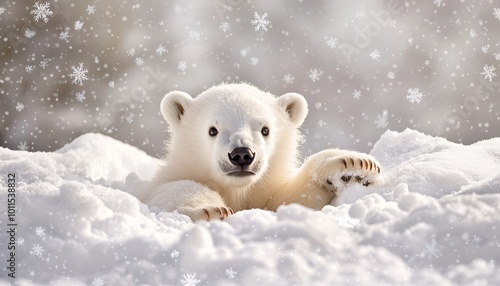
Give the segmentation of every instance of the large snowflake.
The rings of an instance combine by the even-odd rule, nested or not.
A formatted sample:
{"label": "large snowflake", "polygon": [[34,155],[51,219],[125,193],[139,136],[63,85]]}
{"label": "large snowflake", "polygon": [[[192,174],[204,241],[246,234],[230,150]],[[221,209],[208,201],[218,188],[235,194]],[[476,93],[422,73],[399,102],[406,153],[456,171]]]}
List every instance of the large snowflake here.
{"label": "large snowflake", "polygon": [[411,88],[409,89],[408,90],[407,99],[412,103],[417,102],[415,103],[420,103],[423,96],[423,95],[419,90],[418,88]]}
{"label": "large snowflake", "polygon": [[376,127],[380,129],[388,126],[388,113],[385,109],[381,115],[377,115],[377,119],[373,122],[378,126]]}
{"label": "large snowflake", "polygon": [[32,6],[36,9],[31,10],[30,13],[30,14],[34,15],[34,18],[37,23],[39,20],[43,20],[46,24],[48,21],[48,16],[50,16],[54,13],[49,9],[50,5],[48,2],[41,4],[38,2],[37,2]]}
{"label": "large snowflake", "polygon": [[267,19],[267,13],[265,13],[261,16],[256,12],[255,11],[254,18],[251,22],[255,27],[255,31],[260,31],[261,29],[264,31],[268,31],[268,27],[266,27],[272,23]]}
{"label": "large snowflake", "polygon": [[183,280],[181,280],[182,285],[187,286],[195,286],[201,282],[200,280],[196,279],[196,273],[191,274],[187,273],[183,275]]}
{"label": "large snowflake", "polygon": [[500,20],[500,8],[494,8],[494,12],[493,15],[494,15],[496,19]]}
{"label": "large snowflake", "polygon": [[492,64],[492,66],[485,65],[483,68],[484,71],[480,74],[484,76],[484,79],[489,79],[489,81],[492,81],[492,78],[497,76],[497,74],[495,72],[494,74],[495,68]]}
{"label": "large snowflake", "polygon": [[69,76],[71,78],[73,78],[72,83],[74,84],[78,84],[81,86],[83,85],[83,81],[87,80],[89,79],[86,74],[88,73],[88,70],[83,67],[83,63],[79,63],[79,67],[71,66],[72,72]]}
{"label": "large snowflake", "polygon": [[314,82],[318,81],[323,72],[322,70],[316,68],[309,70],[309,75],[308,75],[310,79]]}

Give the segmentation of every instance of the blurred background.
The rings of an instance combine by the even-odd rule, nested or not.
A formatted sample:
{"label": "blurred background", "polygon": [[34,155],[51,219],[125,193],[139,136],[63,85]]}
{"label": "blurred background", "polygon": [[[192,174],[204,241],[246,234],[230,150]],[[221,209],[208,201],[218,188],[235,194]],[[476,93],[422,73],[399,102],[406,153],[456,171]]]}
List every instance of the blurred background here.
{"label": "blurred background", "polygon": [[50,0],[46,2],[2,0],[0,8],[0,145],[7,148],[34,151],[54,151],[82,134],[90,132],[102,133],[136,146],[154,156],[162,156],[166,125],[159,111],[159,103],[165,93],[174,90],[186,91],[194,96],[214,84],[244,81],[277,95],[292,91],[304,94],[311,110],[302,129],[306,137],[303,151],[305,155],[327,148],[337,147],[368,151],[386,129],[400,131],[410,128],[453,141],[467,144],[500,135],[500,84],[497,76],[500,59],[500,3],[493,1],[463,1],[441,0],[413,1],[392,0],[364,1],[254,1],[232,0],[188,1],[88,1]]}

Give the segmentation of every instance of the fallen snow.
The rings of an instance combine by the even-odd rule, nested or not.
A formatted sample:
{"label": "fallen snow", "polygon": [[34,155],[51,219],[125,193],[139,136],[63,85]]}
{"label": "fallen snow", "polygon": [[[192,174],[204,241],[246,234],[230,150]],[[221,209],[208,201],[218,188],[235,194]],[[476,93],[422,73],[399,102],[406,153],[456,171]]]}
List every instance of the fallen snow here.
{"label": "fallen snow", "polygon": [[384,183],[372,188],[355,187],[341,194],[334,206],[327,206],[321,211],[313,211],[297,205],[281,207],[276,213],[260,210],[241,211],[225,221],[192,223],[186,216],[148,208],[129,194],[140,187],[156,170],[159,162],[138,149],[99,134],[86,134],[55,153],[31,153],[0,148],[1,197],[6,198],[8,173],[15,172],[17,181],[17,260],[16,279],[7,277],[7,203],[2,198],[0,208],[0,259],[2,266],[1,285],[138,285],[478,285],[500,285],[500,272],[497,264],[500,260],[500,137],[467,146],[459,145],[410,130],[401,133],[387,131],[376,144],[372,151],[384,168]]}

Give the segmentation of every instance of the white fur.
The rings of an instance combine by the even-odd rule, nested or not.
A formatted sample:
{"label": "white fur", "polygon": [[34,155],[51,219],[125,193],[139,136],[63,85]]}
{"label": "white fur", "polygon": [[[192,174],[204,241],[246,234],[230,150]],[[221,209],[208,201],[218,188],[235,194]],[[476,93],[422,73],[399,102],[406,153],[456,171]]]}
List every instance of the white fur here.
{"label": "white fur", "polygon": [[[235,211],[253,208],[260,208],[274,210],[281,204],[298,203],[318,210],[333,200],[337,191],[341,191],[353,183],[373,183],[377,180],[379,172],[374,158],[365,154],[335,149],[322,151],[308,158],[300,168],[298,162],[298,149],[301,136],[298,129],[304,121],[307,114],[307,103],[303,96],[296,93],[288,93],[277,98],[273,95],[260,90],[253,86],[243,84],[223,84],[209,88],[193,99],[187,93],[176,91],[168,93],[161,102],[161,113],[169,125],[170,140],[167,144],[168,153],[162,166],[148,188],[138,196],[144,203],[157,206],[168,211],[176,210],[189,216],[194,220],[201,219],[224,218],[229,207]],[[236,147],[248,147],[255,153],[255,158],[249,168],[255,173],[251,176],[239,177],[227,175],[235,167],[229,162],[228,155]],[[208,134],[211,127],[215,127],[219,132],[214,138]],[[264,136],[261,132],[264,126],[270,130],[269,136]],[[351,176],[353,180],[345,181],[346,176]]]}

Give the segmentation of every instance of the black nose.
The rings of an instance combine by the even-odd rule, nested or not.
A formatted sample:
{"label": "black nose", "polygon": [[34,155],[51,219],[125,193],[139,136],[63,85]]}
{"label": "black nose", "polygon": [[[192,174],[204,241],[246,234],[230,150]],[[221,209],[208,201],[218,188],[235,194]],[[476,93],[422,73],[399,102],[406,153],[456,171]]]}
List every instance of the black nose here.
{"label": "black nose", "polygon": [[243,147],[238,147],[231,151],[233,152],[228,153],[228,157],[230,161],[233,165],[246,166],[250,165],[253,161],[255,154],[250,148]]}

